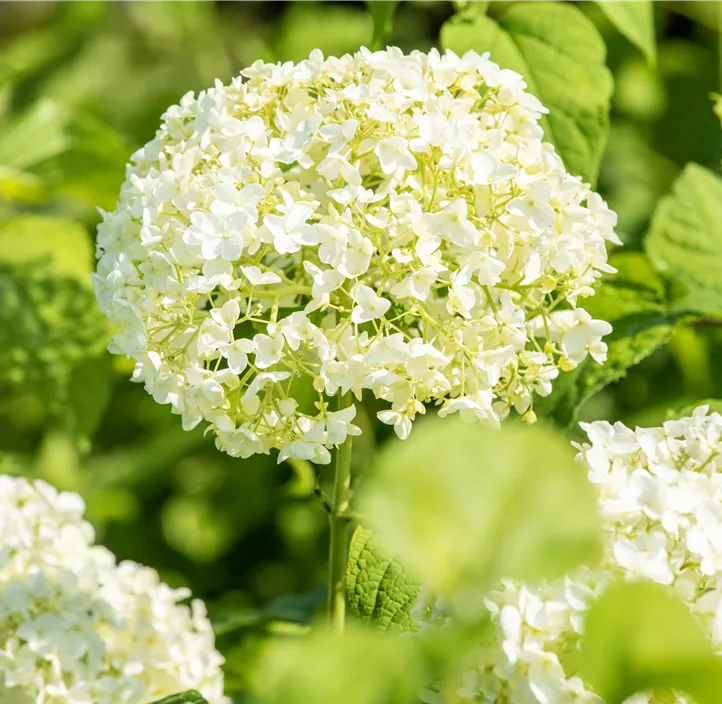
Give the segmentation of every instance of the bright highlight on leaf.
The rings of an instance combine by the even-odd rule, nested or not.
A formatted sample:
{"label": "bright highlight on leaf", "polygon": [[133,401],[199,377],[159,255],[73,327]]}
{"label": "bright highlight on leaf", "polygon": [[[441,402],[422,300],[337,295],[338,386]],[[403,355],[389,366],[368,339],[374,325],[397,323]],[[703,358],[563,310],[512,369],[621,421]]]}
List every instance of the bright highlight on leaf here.
{"label": "bright highlight on leaf", "polygon": [[558,576],[583,561],[594,562],[599,544],[599,524],[593,491],[567,442],[547,428],[512,426],[493,432],[458,420],[428,420],[421,431],[404,442],[392,442],[379,453],[373,468],[374,478],[360,504],[385,543],[436,592],[448,597],[470,586],[492,585],[500,577],[538,578]]}
{"label": "bright highlight on leaf", "polygon": [[607,137],[609,104],[612,93],[612,77],[605,65],[606,50],[603,40],[594,26],[579,9],[566,3],[538,2],[512,3],[493,19],[483,14],[474,12],[474,2],[463,12],[454,16],[441,29],[441,44],[461,54],[468,50],[487,51],[504,68],[512,69],[524,76],[530,91],[549,108],[550,114],[542,120],[546,140],[553,143],[570,173],[577,175],[594,184]]}

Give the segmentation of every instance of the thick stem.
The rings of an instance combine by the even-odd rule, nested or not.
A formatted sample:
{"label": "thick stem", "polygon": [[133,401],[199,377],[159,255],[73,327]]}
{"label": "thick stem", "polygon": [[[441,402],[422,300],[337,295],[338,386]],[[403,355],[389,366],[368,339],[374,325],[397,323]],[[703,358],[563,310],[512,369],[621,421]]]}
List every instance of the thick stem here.
{"label": "thick stem", "polygon": [[[330,534],[328,596],[328,613],[333,629],[339,632],[344,631],[346,598],[345,579],[347,560],[348,511],[350,500],[350,491],[352,444],[350,436],[336,451],[334,487],[332,501],[329,514]],[[349,393],[339,397],[339,410],[348,407],[352,402],[352,397]]]}

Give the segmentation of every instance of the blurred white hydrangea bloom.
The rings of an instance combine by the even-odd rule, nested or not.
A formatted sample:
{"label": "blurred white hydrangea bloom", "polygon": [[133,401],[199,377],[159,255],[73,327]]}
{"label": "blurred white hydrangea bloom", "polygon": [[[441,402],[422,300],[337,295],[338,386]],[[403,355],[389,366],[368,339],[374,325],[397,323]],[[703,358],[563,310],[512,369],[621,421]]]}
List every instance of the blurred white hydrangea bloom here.
{"label": "blurred white hydrangea bloom", "polygon": [[560,369],[572,369],[588,355],[604,362],[609,323],[592,320],[578,302],[609,267],[605,243],[616,242],[616,217],[596,193],[566,170],[538,124],[545,110],[516,72],[501,69],[485,55],[389,50],[325,59],[319,50],[298,64],[254,64],[229,84],[186,96],[166,113],[156,137],[133,156],[116,211],[104,214],[98,235],[97,294],[103,308],[119,329],[110,349],[136,359],[135,376],[160,403],[169,403],[189,430],[204,420],[214,429],[219,448],[241,458],[279,448],[279,461],[289,456],[326,464],[330,449],[360,431],[352,423],[356,408],[330,412],[327,401],[339,391],[360,397],[365,389],[389,404],[378,416],[404,439],[427,402],[439,404],[441,416],[459,411],[464,418],[496,424],[513,408],[533,421],[532,394],[547,395]]}
{"label": "blurred white hydrangea bloom", "polygon": [[[578,446],[591,482],[598,488],[600,510],[606,524],[605,562],[598,570],[582,569],[567,577],[550,583],[531,585],[508,581],[484,600],[496,626],[497,641],[489,644],[479,656],[479,669],[466,673],[459,695],[463,702],[497,702],[507,704],[560,704],[603,701],[585,687],[580,679],[565,673],[565,660],[579,642],[585,611],[613,577],[643,578],[672,587],[709,631],[714,646],[722,653],[722,444],[722,416],[701,405],[690,417],[666,422],[662,427],[630,429],[620,423],[597,422],[583,425],[590,443]],[[627,700],[629,704],[692,704],[685,695],[666,692],[638,694]],[[428,599],[416,606],[421,623],[429,626],[442,624],[447,619],[443,606]],[[431,693],[428,702],[443,702]]]}
{"label": "blurred white hydrangea bloom", "polygon": [[94,531],[83,518],[84,503],[76,493],[60,493],[44,482],[1,475],[0,480],[0,701],[4,704],[144,704],[193,687],[201,691],[211,704],[225,704],[229,701],[223,696],[222,657],[215,649],[213,634],[202,601],[194,601],[190,608],[179,603],[191,594],[185,589],[172,589],[160,581],[157,572],[132,562],[118,563],[107,549],[93,545]]}

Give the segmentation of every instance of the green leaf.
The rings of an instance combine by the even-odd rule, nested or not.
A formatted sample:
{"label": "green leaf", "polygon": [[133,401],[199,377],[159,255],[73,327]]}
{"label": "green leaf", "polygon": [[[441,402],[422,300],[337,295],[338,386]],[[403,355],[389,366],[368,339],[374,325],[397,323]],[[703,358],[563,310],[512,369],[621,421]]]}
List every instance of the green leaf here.
{"label": "green leaf", "polygon": [[85,229],[78,223],[72,220],[55,217],[34,215],[18,217],[0,224],[0,262],[7,264],[32,264],[39,267],[49,267],[54,275],[72,277],[89,285],[93,262],[93,253],[91,241]]}
{"label": "green leaf", "polygon": [[401,565],[387,552],[373,533],[359,525],[353,534],[349,549],[349,557],[346,579],[348,599],[351,610],[364,621],[374,623],[382,629],[404,632],[417,630],[417,623],[410,613],[417,599],[420,583],[409,576]]}
{"label": "green leaf", "polygon": [[722,690],[722,662],[715,654],[704,630],[684,604],[668,590],[656,584],[621,582],[607,588],[588,613],[581,646],[581,673],[607,704],[620,704],[634,693],[657,688],[669,688],[689,692],[698,704],[717,704]]}
{"label": "green leaf", "polygon": [[581,305],[596,319],[606,320],[612,324],[614,330],[605,340],[608,346],[607,361],[602,365],[589,358],[572,372],[563,374],[556,380],[552,393],[549,397],[537,400],[534,407],[539,417],[550,419],[564,428],[575,423],[579,407],[601,389],[625,376],[630,368],[640,362],[669,341],[675,324],[675,319],[667,314],[664,284],[643,254],[635,252],[624,252],[610,257],[610,263],[619,270],[617,275],[605,277],[593,297],[581,301]]}
{"label": "green leaf", "polygon": [[417,425],[408,441],[391,441],[378,453],[373,469],[374,477],[361,500],[362,512],[370,517],[370,524],[410,570],[419,575],[432,591],[449,598],[469,587],[480,589],[502,577],[527,579],[556,577],[583,561],[594,561],[598,550],[599,526],[594,493],[566,440],[551,429],[537,426],[524,427],[510,423],[495,432],[454,418],[428,420]]}
{"label": "green leaf", "polygon": [[188,691],[170,696],[156,702],[153,704],[208,704],[207,700],[196,690],[190,690]]}
{"label": "green leaf", "polygon": [[73,147],[44,160],[31,169],[32,174],[38,176],[53,193],[67,194],[82,199],[95,207],[99,206],[108,209],[114,207],[118,193],[118,185],[123,179],[130,149],[123,138],[114,130],[100,121],[92,118],[76,116],[66,127],[65,134]]}
{"label": "green leaf", "polygon": [[423,681],[420,650],[417,638],[400,638],[376,631],[348,626],[343,635],[317,629],[308,637],[272,641],[255,669],[254,701],[258,704],[284,704],[314,702],[353,704],[418,704],[418,687]]}
{"label": "green leaf", "polygon": [[[9,221],[0,226],[0,385],[37,393],[51,410],[84,433],[91,432],[106,401],[107,391],[99,388],[107,381],[99,379],[96,359],[103,354],[109,335],[107,322],[98,307],[91,285],[92,249],[88,235],[82,227],[72,221],[42,216],[24,216]],[[86,402],[80,398],[87,393],[98,395]]]}
{"label": "green leaf", "polygon": [[722,399],[710,398],[705,398],[691,403],[686,403],[669,409],[666,414],[666,419],[678,419],[691,416],[695,410],[701,406],[709,406],[709,413],[717,413],[722,414]]}
{"label": "green leaf", "polygon": [[578,8],[566,3],[536,2],[510,4],[495,19],[470,11],[455,15],[442,26],[441,45],[461,54],[469,50],[491,53],[491,59],[503,67],[515,70],[524,77],[530,90],[551,111],[542,121],[546,139],[554,145],[569,171],[594,184],[608,134],[610,101],[613,87],[612,77],[605,65],[606,49],[603,41],[593,24]]}
{"label": "green leaf", "polygon": [[40,100],[19,116],[0,133],[0,165],[20,169],[24,169],[69,149],[72,143],[65,131],[69,118],[67,109],[60,104],[47,100]]}
{"label": "green leaf", "polygon": [[38,201],[46,198],[46,190],[42,181],[39,177],[23,171],[0,165],[0,195],[8,200],[29,201]]}
{"label": "green leaf", "polygon": [[645,239],[645,246],[650,259],[657,268],[671,283],[671,306],[674,311],[718,317],[722,317],[722,178],[704,167],[690,163],[685,168],[674,184],[672,194],[661,199],[654,214],[650,230]]}
{"label": "green leaf", "polygon": [[371,50],[377,50],[382,49],[392,30],[394,17],[395,12],[398,4],[398,0],[366,0],[365,4],[367,9],[373,18],[373,34],[371,42]]}
{"label": "green leaf", "polygon": [[21,200],[36,200],[55,192],[78,196],[95,206],[99,203],[106,208],[111,208],[117,196],[118,184],[123,178],[125,166],[130,149],[118,133],[99,120],[74,113],[67,106],[43,98],[17,117],[0,132],[0,192],[7,198]]}
{"label": "green leaf", "polygon": [[218,510],[209,497],[196,496],[173,495],[166,500],[161,511],[161,526],[166,542],[180,553],[195,562],[203,564],[213,563],[225,555],[230,549],[236,536],[233,530],[233,519],[226,513]]}
{"label": "green leaf", "polygon": [[657,60],[657,50],[655,33],[653,3],[649,0],[639,0],[632,2],[621,0],[597,0],[597,4],[607,18],[621,34],[625,37],[643,53],[649,64],[655,65]]}
{"label": "green leaf", "polygon": [[[299,61],[306,58],[313,49],[320,47],[326,56],[340,56],[345,53],[357,51],[360,46],[366,44],[372,34],[372,15],[349,3],[290,3],[274,36],[273,46],[277,59]],[[319,27],[323,28],[321,38],[319,34]]]}
{"label": "green leaf", "polygon": [[285,630],[290,631],[294,625],[300,631],[307,630],[319,609],[326,601],[326,588],[320,588],[311,592],[300,594],[289,594],[278,597],[259,610],[245,609],[240,610],[234,609],[222,614],[219,618],[213,618],[213,629],[217,639],[237,638],[239,633],[247,629],[257,629],[262,627],[271,628],[282,623]]}
{"label": "green leaf", "polygon": [[86,441],[92,438],[101,420],[110,400],[113,386],[114,373],[113,360],[107,352],[99,356],[83,359],[74,366],[70,373],[68,381],[68,422],[72,427],[78,437]]}

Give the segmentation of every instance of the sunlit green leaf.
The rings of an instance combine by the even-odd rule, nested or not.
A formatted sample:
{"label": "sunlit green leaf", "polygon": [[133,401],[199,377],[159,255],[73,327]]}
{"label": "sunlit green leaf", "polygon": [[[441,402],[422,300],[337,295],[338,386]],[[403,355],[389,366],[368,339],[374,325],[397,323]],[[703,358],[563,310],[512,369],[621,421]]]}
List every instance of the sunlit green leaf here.
{"label": "sunlit green leaf", "polygon": [[306,58],[313,49],[321,49],[325,55],[341,56],[345,53],[357,51],[361,46],[367,44],[372,33],[373,22],[371,16],[363,10],[346,3],[336,4],[335,3],[289,3],[279,27],[272,38],[278,59],[299,61]]}
{"label": "sunlit green leaf", "polygon": [[637,0],[633,2],[618,0],[597,0],[597,4],[616,29],[642,52],[650,64],[655,64],[657,59],[657,52],[654,21],[653,3],[649,0]]}
{"label": "sunlit green leaf", "polygon": [[0,165],[21,169],[29,167],[68,149],[72,143],[65,130],[69,120],[68,110],[58,103],[42,99],[16,118],[0,135]]}
{"label": "sunlit green leaf", "polygon": [[84,228],[78,223],[70,219],[46,216],[22,216],[0,224],[0,262],[7,264],[31,264],[39,269],[46,268],[55,276],[69,276],[89,286],[93,262],[93,252],[90,238]]}
{"label": "sunlit green leaf", "polygon": [[350,628],[342,635],[320,630],[307,637],[288,640],[276,640],[270,644],[254,674],[256,682],[254,703],[263,704],[288,704],[292,702],[321,702],[351,704],[418,704],[417,690],[422,681],[418,648],[413,638],[397,638],[378,632]]}
{"label": "sunlit green leaf", "polygon": [[417,425],[408,441],[391,441],[376,457],[373,480],[362,500],[362,509],[387,545],[436,592],[447,595],[472,584],[479,588],[502,577],[534,578],[555,577],[584,560],[593,560],[597,554],[599,524],[594,493],[566,440],[545,427],[508,424],[496,432],[452,418],[432,420]]}
{"label": "sunlit green leaf", "polygon": [[38,201],[43,199],[47,196],[47,192],[41,178],[24,171],[0,165],[0,196],[8,200],[27,201]]}
{"label": "sunlit green leaf", "polygon": [[74,114],[62,103],[43,99],[16,117],[0,134],[0,192],[7,197],[20,200],[36,200],[43,195],[58,192],[83,197],[92,204],[110,208],[114,202],[130,149],[117,133],[97,119]]}
{"label": "sunlit green leaf", "polygon": [[217,6],[213,3],[201,2],[182,2],[180,3],[136,3],[131,6],[130,11],[139,30],[148,36],[150,40],[166,46],[171,50],[187,54],[192,66],[203,84],[210,83],[217,78],[227,79],[231,72],[228,54],[222,38],[222,21],[219,17]]}
{"label": "sunlit green leaf", "polygon": [[418,594],[420,583],[412,578],[407,572],[383,547],[371,531],[359,526],[354,532],[349,549],[348,567],[346,576],[348,600],[352,611],[363,620],[377,625],[383,629],[399,631],[415,631],[417,626],[410,613]]}
{"label": "sunlit green leaf", "polygon": [[5,40],[0,51],[0,63],[3,67],[3,73],[16,78],[21,78],[47,66],[57,60],[72,48],[73,38],[72,33],[60,31],[60,27],[53,26],[25,32]]}
{"label": "sunlit green leaf", "polygon": [[645,240],[646,249],[653,263],[671,282],[672,310],[722,318],[722,178],[704,167],[692,163],[687,165],[675,183],[672,194],[665,197],[658,204],[650,230]]}
{"label": "sunlit green leaf", "polygon": [[52,192],[81,198],[94,207],[112,208],[117,198],[118,188],[124,177],[126,163],[131,150],[117,132],[98,120],[83,116],[76,116],[66,127],[65,133],[73,147],[48,159],[32,168],[32,173],[40,177]]}
{"label": "sunlit green leaf", "polygon": [[531,92],[538,97],[551,113],[542,121],[547,141],[553,143],[569,171],[593,183],[596,179],[601,157],[607,138],[609,105],[612,92],[612,78],[604,63],[606,54],[604,42],[591,21],[577,8],[567,3],[535,2],[531,3],[514,3],[503,9],[495,19],[469,10],[454,16],[443,25],[441,33],[442,45],[459,53],[471,50],[491,53],[491,59],[503,67],[515,70],[522,74]]}
{"label": "sunlit green leaf", "polygon": [[592,607],[586,619],[581,655],[582,674],[608,704],[620,704],[634,693],[659,688],[668,688],[686,691],[694,697],[697,704],[717,704],[722,690],[722,661],[715,654],[704,630],[684,604],[666,589],[656,584],[622,582],[609,587]]}
{"label": "sunlit green leaf", "polygon": [[535,410],[540,417],[549,418],[564,427],[575,422],[577,412],[582,403],[606,386],[624,377],[630,368],[643,360],[668,341],[674,328],[675,320],[667,314],[663,280],[653,271],[647,258],[642,253],[624,252],[611,257],[610,263],[618,269],[618,275],[605,276],[594,297],[583,300],[582,305],[594,318],[609,321],[614,331],[604,339],[608,346],[607,361],[602,365],[588,358],[575,371],[560,375],[550,396],[536,401]]}

